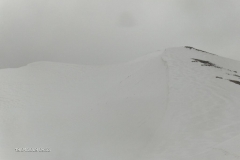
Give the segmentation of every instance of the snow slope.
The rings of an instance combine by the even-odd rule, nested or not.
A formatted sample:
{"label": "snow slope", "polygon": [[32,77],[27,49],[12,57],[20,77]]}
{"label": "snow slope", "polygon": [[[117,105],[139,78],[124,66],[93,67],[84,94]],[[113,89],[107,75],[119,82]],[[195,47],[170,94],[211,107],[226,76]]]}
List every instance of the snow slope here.
{"label": "snow slope", "polygon": [[165,134],[164,148],[159,155],[160,158],[179,160],[191,159],[198,160],[231,160],[240,159],[240,102],[239,98],[240,94],[240,64],[239,62],[224,58],[191,48],[175,48],[167,50],[162,57],[167,63],[169,70],[169,102],[168,109],[165,115]]}
{"label": "snow slope", "polygon": [[[127,63],[103,66],[93,66],[66,64],[49,62],[38,62],[16,69],[0,69],[0,159],[7,160],[30,160],[34,159],[57,160],[77,160],[81,159],[88,160],[207,160],[240,160],[240,101],[238,97],[240,93],[240,62],[224,58],[199,50],[189,47],[179,47],[156,52]],[[49,148],[51,152],[16,152],[14,148]]]}

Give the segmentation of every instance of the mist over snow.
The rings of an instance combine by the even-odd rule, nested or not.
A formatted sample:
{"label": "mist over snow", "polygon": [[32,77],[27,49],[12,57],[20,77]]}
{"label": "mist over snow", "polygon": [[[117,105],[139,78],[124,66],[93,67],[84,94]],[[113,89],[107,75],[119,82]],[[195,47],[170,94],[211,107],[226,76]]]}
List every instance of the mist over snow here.
{"label": "mist over snow", "polygon": [[239,8],[240,4],[240,0],[213,0],[209,1],[191,0],[93,0],[95,1],[84,0],[0,0],[0,69],[21,67],[33,62],[42,61],[50,61],[68,63],[93,65],[122,63],[142,56],[162,48],[190,45],[229,58],[240,60],[239,52],[240,50],[239,40],[240,26],[240,12]]}

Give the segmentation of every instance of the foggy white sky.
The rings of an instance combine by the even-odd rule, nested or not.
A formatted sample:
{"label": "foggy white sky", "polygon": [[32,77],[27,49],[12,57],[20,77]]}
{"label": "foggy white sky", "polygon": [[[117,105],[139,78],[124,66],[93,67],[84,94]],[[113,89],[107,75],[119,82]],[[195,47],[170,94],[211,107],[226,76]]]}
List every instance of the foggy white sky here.
{"label": "foggy white sky", "polygon": [[0,68],[15,67],[22,66],[35,61],[55,61],[71,63],[88,64],[103,64],[123,62],[157,50],[169,47],[182,46],[191,46],[229,58],[240,60],[240,41],[239,37],[240,29],[240,0],[211,0],[207,1],[199,0],[91,0],[0,0]]}

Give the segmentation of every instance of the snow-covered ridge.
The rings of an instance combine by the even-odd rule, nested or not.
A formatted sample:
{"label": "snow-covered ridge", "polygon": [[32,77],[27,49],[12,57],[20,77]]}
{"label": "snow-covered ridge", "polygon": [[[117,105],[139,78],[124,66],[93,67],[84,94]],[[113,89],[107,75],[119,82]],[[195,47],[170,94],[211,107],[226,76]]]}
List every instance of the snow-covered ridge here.
{"label": "snow-covered ridge", "polygon": [[[39,62],[15,69],[0,69],[0,148],[1,152],[0,159],[13,160],[43,159],[50,160],[54,159],[119,160],[154,160],[158,159],[165,160],[218,160],[239,159],[240,129],[240,103],[239,99],[240,91],[240,62],[228,59],[191,47],[178,47],[156,52],[126,63],[102,66],[93,66],[46,62]],[[47,153],[19,153],[14,151],[16,147],[23,148],[50,148],[51,152]]]}
{"label": "snow-covered ridge", "polygon": [[[232,141],[228,141],[240,135],[240,107],[239,109],[240,103],[239,97],[240,93],[240,79],[238,74],[240,73],[240,63],[232,60],[209,54],[204,54],[200,51],[196,50],[187,50],[183,48],[176,48],[166,50],[162,57],[167,62],[169,77],[169,103],[165,121],[165,127],[166,131],[165,144],[167,146],[163,151],[161,156],[167,159],[220,159],[239,159],[239,153],[235,147],[240,144],[240,140]],[[228,146],[227,150],[225,145],[226,141]]]}

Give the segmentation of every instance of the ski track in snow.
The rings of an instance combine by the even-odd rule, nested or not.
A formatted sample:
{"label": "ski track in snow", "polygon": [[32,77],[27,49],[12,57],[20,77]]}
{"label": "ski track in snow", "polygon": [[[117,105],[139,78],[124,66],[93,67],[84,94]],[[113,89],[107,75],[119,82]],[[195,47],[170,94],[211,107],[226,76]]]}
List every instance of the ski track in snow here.
{"label": "ski track in snow", "polygon": [[[15,69],[4,69],[0,71],[0,159],[9,160],[28,160],[33,159],[58,160],[73,159],[96,160],[215,160],[240,160],[240,103],[239,99],[240,89],[240,62],[221,57],[189,46],[168,49],[144,56],[133,61],[121,64],[101,66],[92,66],[45,62],[39,62]],[[50,153],[17,153],[14,149],[18,147],[44,147],[52,149]]]}
{"label": "ski track in snow", "polygon": [[[178,160],[183,159],[204,159],[219,159],[219,154],[214,151],[211,152],[212,148],[239,135],[240,133],[239,119],[240,111],[240,103],[238,95],[239,95],[240,86],[231,84],[230,82],[222,80],[217,80],[216,76],[221,76],[227,78],[236,79],[231,75],[226,76],[226,73],[232,72],[236,73],[235,69],[240,68],[239,62],[212,55],[202,53],[198,51],[187,50],[184,48],[175,48],[167,50],[162,57],[167,63],[169,69],[170,85],[169,106],[166,122],[168,135],[166,142],[167,146],[160,156],[166,159]],[[204,62],[209,61],[222,67],[217,67],[209,65],[201,65],[198,63],[192,61],[192,59],[200,59]],[[204,157],[206,152],[209,156]],[[240,157],[234,156],[235,159]],[[218,152],[222,151],[220,148]],[[225,157],[226,159],[230,157]]]}

